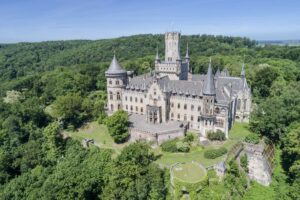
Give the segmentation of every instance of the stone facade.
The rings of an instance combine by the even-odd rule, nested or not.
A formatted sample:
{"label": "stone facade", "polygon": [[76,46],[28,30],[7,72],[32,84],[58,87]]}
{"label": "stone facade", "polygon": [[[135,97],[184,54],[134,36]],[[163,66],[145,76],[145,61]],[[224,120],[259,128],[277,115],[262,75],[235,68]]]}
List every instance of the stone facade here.
{"label": "stone facade", "polygon": [[[157,124],[166,123],[170,121],[177,121],[182,122],[190,129],[198,131],[199,136],[206,137],[207,132],[219,130],[223,131],[227,138],[229,131],[235,120],[244,121],[248,121],[251,108],[251,93],[246,81],[244,66],[242,68],[240,77],[231,77],[226,69],[221,72],[218,70],[214,75],[210,60],[207,74],[191,74],[190,61],[187,48],[187,52],[185,58],[181,59],[179,46],[180,40],[180,33],[176,32],[169,32],[165,34],[165,61],[161,61],[157,51],[155,59],[155,71],[138,76],[132,77],[132,72],[125,72],[117,61],[115,55],[109,68],[106,72],[108,99],[107,107],[109,113],[113,113],[119,109],[123,109],[129,113],[144,116],[145,121],[141,121],[141,123]],[[141,132],[142,138],[150,140],[151,136]]]}

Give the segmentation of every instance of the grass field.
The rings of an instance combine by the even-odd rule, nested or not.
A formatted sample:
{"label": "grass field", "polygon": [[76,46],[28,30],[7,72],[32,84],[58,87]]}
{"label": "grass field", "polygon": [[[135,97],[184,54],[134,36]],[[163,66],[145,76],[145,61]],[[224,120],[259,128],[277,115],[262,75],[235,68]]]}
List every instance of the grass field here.
{"label": "grass field", "polygon": [[204,157],[204,151],[208,149],[217,148],[224,146],[228,150],[235,144],[239,141],[243,140],[247,135],[251,133],[248,129],[247,124],[243,123],[235,122],[235,123],[229,134],[229,139],[224,142],[223,144],[217,145],[210,145],[205,147],[205,149],[199,147],[197,148],[192,148],[190,152],[188,153],[174,153],[162,152],[159,148],[155,149],[155,152],[160,155],[159,159],[156,162],[161,165],[166,167],[170,167],[173,164],[179,162],[179,163],[195,161],[200,163],[204,166],[207,167],[222,161],[225,155],[217,158],[215,159],[208,159]]}
{"label": "grass field", "polygon": [[206,173],[200,166],[195,163],[190,162],[188,163],[181,163],[173,167],[171,172],[174,177],[184,182],[193,183],[199,182],[200,181],[204,179],[206,175]]}
{"label": "grass field", "polygon": [[[175,163],[185,163],[195,161],[201,164],[206,167],[210,166],[219,162],[224,158],[224,156],[214,159],[206,159],[204,156],[204,152],[206,149],[215,148],[222,146],[226,147],[228,150],[235,144],[239,141],[246,137],[250,132],[247,127],[247,124],[244,124],[236,122],[231,130],[229,134],[229,139],[222,144],[216,145],[209,145],[204,148],[200,146],[192,147],[190,153],[170,153],[161,151],[160,147],[156,147],[153,152],[160,158],[155,162],[162,166],[169,167]],[[64,134],[68,135],[73,138],[81,141],[85,138],[93,139],[96,145],[102,148],[112,149],[119,153],[124,146],[128,145],[128,143],[122,144],[118,144],[114,143],[113,139],[109,134],[106,125],[100,125],[96,122],[92,122],[74,132],[70,131],[64,131]]]}
{"label": "grass field", "polygon": [[74,132],[70,131],[64,131],[64,134],[68,135],[73,138],[78,140],[81,141],[85,138],[93,139],[96,145],[102,148],[106,148],[115,150],[117,153],[127,144],[116,144],[113,140],[113,139],[109,134],[106,126],[104,125],[100,125],[96,122],[92,122]]}

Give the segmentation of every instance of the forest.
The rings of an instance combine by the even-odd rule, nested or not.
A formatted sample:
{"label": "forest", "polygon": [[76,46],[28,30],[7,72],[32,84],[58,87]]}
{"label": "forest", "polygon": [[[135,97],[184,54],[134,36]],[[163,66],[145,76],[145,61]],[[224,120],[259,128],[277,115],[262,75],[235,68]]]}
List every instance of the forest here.
{"label": "forest", "polygon": [[[75,129],[87,122],[103,119],[106,96],[106,82],[104,74],[115,52],[118,59],[123,67],[138,74],[150,71],[154,66],[154,59],[157,46],[162,59],[164,52],[164,35],[155,35],[147,34],[112,39],[94,40],[52,41],[33,43],[0,44],[0,199],[146,199],[173,199],[169,191],[169,171],[161,168],[154,162],[156,158],[149,145],[139,142],[127,146],[116,156],[111,150],[95,147],[85,148],[78,142],[61,134],[64,129]],[[226,176],[222,187],[207,187],[197,194],[197,199],[224,199],[218,194],[225,193],[232,199],[268,199],[278,199],[292,200],[300,199],[300,46],[275,46],[271,45],[257,46],[257,42],[247,38],[209,35],[183,35],[181,39],[181,55],[185,55],[186,47],[188,42],[193,73],[206,73],[210,55],[214,71],[227,68],[231,75],[239,76],[243,62],[246,67],[246,76],[252,91],[254,108],[250,119],[249,128],[261,138],[265,138],[276,145],[276,157],[272,185],[263,189],[254,183],[250,189],[245,190],[243,179],[233,163]],[[50,105],[54,111],[50,115],[48,111]]]}

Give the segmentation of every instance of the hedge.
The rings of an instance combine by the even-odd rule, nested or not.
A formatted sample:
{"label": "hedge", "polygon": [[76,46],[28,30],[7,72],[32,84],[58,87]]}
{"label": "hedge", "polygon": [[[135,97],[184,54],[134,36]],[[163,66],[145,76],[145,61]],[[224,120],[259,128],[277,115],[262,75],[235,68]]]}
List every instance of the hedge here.
{"label": "hedge", "polygon": [[215,132],[208,132],[207,137],[209,140],[215,140],[224,141],[226,138],[224,132],[220,131],[222,130],[218,130]]}
{"label": "hedge", "polygon": [[224,147],[222,147],[218,149],[210,149],[205,151],[204,153],[204,157],[208,159],[214,159],[223,155],[227,153],[227,149]]}

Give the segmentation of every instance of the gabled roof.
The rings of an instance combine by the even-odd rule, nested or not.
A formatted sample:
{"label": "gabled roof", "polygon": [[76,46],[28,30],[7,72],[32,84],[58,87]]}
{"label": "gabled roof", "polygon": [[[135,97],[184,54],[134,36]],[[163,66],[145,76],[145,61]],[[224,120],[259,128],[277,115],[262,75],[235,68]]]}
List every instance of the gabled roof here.
{"label": "gabled roof", "polygon": [[118,62],[115,55],[114,56],[108,69],[105,73],[106,74],[122,74],[126,73],[127,75],[127,73],[121,66]]}

